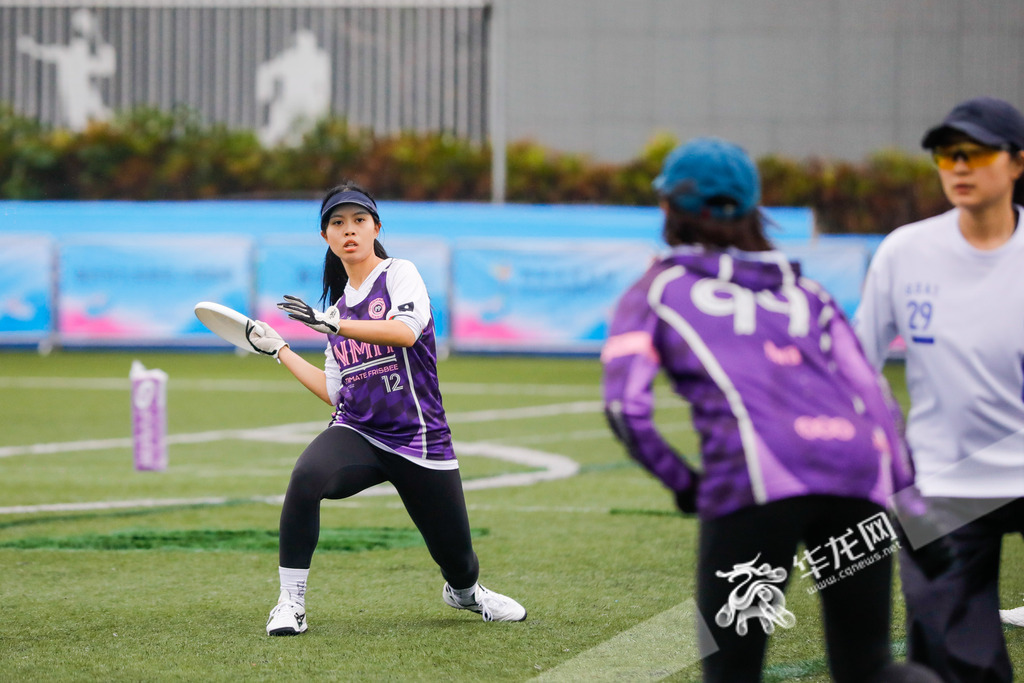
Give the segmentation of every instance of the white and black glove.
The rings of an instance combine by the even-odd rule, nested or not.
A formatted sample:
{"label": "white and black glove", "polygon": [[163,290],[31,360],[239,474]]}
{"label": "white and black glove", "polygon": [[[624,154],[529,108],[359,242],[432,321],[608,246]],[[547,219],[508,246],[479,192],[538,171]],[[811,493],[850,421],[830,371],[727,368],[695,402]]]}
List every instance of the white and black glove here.
{"label": "white and black glove", "polygon": [[289,318],[301,322],[313,330],[326,334],[337,334],[339,329],[340,313],[336,306],[331,306],[323,313],[318,312],[299,298],[289,295],[284,295],[285,301],[277,304],[279,309],[288,313]]}
{"label": "white and black glove", "polygon": [[278,359],[278,355],[281,349],[288,345],[278,333],[266,323],[261,321],[256,321],[256,324],[250,321],[246,323],[246,337],[251,347],[257,352]]}

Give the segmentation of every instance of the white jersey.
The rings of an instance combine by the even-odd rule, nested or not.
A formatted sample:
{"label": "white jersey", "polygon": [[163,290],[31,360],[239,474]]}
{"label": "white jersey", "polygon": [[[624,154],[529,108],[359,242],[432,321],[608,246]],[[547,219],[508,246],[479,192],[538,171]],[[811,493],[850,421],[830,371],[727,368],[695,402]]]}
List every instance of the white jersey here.
{"label": "white jersey", "polygon": [[959,230],[959,209],[899,228],[882,241],[870,266],[854,323],[868,359],[880,370],[892,340],[899,334],[906,342],[906,377],[911,400],[907,436],[915,463],[918,488],[927,496],[988,498],[1024,496],[1024,210],[1018,207],[1019,222],[1009,242],[987,252],[970,246]]}

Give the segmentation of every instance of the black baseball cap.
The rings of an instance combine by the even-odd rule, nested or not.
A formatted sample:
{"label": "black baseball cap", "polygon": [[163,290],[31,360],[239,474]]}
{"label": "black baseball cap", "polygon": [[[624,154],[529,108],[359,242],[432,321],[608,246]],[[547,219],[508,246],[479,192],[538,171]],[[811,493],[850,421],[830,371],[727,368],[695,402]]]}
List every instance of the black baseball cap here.
{"label": "black baseball cap", "polygon": [[379,215],[375,201],[363,192],[354,189],[340,192],[334,195],[326,202],[321,210],[321,222],[325,221],[333,209],[342,204],[354,204],[363,207],[372,214],[375,219],[379,221]]}
{"label": "black baseball cap", "polygon": [[982,144],[993,147],[1011,146],[1018,150],[1024,149],[1024,117],[1019,110],[1009,103],[997,98],[984,96],[971,99],[956,105],[939,126],[934,127],[927,132],[921,143],[925,149],[933,149],[952,133],[963,133]]}

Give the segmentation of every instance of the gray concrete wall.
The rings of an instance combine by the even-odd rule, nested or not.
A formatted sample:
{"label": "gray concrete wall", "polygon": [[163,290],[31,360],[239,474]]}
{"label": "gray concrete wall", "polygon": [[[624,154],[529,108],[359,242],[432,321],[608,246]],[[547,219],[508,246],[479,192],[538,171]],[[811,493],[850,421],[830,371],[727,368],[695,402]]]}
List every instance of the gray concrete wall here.
{"label": "gray concrete wall", "polygon": [[[283,49],[285,39],[300,27],[313,31],[335,66],[331,113],[388,134],[400,129],[443,130],[478,141],[488,135],[487,33],[485,3],[502,1],[506,18],[506,138],[512,140],[532,139],[557,150],[585,153],[599,160],[621,161],[635,157],[656,132],[666,131],[681,139],[708,133],[734,139],[759,156],[772,151],[798,157],[815,155],[855,159],[886,146],[915,150],[923,132],[961,99],[980,94],[998,95],[1024,108],[1024,0],[260,0],[259,4],[224,0],[98,0],[93,11],[104,39],[117,49],[117,72],[96,80],[96,89],[109,107],[188,105],[206,118],[235,126],[261,125],[268,113],[255,99],[255,68]],[[26,35],[42,43],[67,44],[70,17],[80,0],[0,0],[0,101],[50,123],[62,123],[55,67],[16,48]]]}
{"label": "gray concrete wall", "polygon": [[940,120],[957,101],[983,93],[1001,97],[1024,109],[1024,0],[508,0],[508,133],[510,140],[531,139],[560,150],[585,153],[599,159],[619,161],[635,157],[655,132],[667,131],[681,138],[709,134],[732,138],[756,154],[778,152],[799,157],[816,155],[856,159],[883,147],[917,150],[923,130]]}

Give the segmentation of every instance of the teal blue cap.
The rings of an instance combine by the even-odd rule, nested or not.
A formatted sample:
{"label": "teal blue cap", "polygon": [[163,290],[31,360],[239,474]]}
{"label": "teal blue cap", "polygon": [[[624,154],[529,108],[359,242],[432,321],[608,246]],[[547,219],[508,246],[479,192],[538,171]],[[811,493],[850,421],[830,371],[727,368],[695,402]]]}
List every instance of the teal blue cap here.
{"label": "teal blue cap", "polygon": [[661,173],[652,184],[657,193],[678,210],[723,219],[740,218],[752,212],[760,201],[760,178],[756,165],[744,149],[720,138],[703,137],[694,139],[675,148],[665,159]]}

